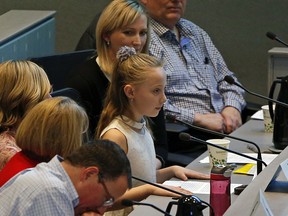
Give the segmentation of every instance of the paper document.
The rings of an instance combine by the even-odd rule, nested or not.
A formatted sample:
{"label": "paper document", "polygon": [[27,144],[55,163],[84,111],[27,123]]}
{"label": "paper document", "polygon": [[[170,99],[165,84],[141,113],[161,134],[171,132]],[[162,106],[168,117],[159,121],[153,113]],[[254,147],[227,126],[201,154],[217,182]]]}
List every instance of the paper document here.
{"label": "paper document", "polygon": [[[194,181],[190,180],[186,181],[176,180],[168,180],[170,181],[165,181],[164,184],[165,185],[180,187],[189,191],[190,191],[194,194],[210,194],[210,182],[202,181]],[[230,188],[231,194],[234,192],[234,188],[241,185],[242,184],[231,184],[231,190]]]}
{"label": "paper document", "polygon": [[[233,153],[228,152],[227,164],[228,163],[232,163],[241,164],[252,163],[256,164],[257,162],[255,160],[251,160],[247,158],[237,155]],[[279,154],[262,154],[262,159],[267,165],[275,159],[278,155]],[[198,162],[202,163],[209,163],[209,158],[208,156]],[[250,156],[254,158],[257,158],[257,154],[255,153],[242,153],[249,156]]]}
{"label": "paper document", "polygon": [[251,119],[263,120],[264,119],[263,114],[263,112],[264,111],[260,110],[258,111],[251,116]]}

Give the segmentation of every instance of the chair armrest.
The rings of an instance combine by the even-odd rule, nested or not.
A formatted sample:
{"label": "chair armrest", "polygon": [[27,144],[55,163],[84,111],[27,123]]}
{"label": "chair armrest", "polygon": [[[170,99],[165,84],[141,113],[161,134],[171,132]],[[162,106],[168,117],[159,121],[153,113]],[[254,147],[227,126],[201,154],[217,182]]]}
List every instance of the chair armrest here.
{"label": "chair armrest", "polygon": [[185,125],[180,124],[178,123],[170,122],[166,122],[166,129],[167,133],[176,133],[187,132],[189,128]]}

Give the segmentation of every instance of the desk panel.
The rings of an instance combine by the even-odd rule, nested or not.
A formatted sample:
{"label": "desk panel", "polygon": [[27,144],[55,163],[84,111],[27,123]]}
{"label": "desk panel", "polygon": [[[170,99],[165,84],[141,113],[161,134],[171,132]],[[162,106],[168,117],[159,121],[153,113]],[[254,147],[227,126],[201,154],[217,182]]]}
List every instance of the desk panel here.
{"label": "desk panel", "polygon": [[[288,148],[287,148],[277,157],[257,176],[239,196],[236,201],[230,207],[225,214],[227,216],[232,216],[239,215],[239,211],[241,208],[241,215],[250,215],[253,208],[254,202],[257,198],[260,188],[264,193],[264,195],[272,211],[275,216],[287,216],[288,212],[288,193],[264,192],[272,177],[276,171],[279,166],[279,164],[288,158]],[[265,215],[263,210],[260,206],[256,210],[254,215],[258,215],[260,216]],[[281,178],[281,174],[280,176],[279,176],[282,181],[283,177]],[[242,207],[245,206],[245,208]]]}

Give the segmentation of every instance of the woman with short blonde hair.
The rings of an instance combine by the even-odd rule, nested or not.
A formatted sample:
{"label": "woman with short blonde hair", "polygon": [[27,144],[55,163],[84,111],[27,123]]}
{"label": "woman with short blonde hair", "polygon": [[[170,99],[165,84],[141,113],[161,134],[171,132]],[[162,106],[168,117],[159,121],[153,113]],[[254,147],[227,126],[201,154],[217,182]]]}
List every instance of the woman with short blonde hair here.
{"label": "woman with short blonde hair", "polygon": [[67,97],[55,97],[43,101],[38,104],[27,114],[18,127],[15,138],[18,146],[23,150],[18,152],[10,159],[6,165],[0,172],[0,187],[16,174],[24,169],[33,167],[42,162],[49,162],[55,155],[59,155],[65,157],[83,144],[88,127],[88,117],[84,109],[74,101]]}
{"label": "woman with short blonde hair", "polygon": [[45,161],[49,160],[57,154],[65,157],[82,144],[83,138],[88,128],[88,118],[84,109],[73,100],[67,97],[55,97],[43,101],[37,105],[28,113],[19,126],[16,135],[16,139],[17,145],[21,148],[23,152],[33,153],[33,155],[41,158]]}
{"label": "woman with short blonde hair", "polygon": [[50,97],[51,86],[48,78],[44,70],[36,64],[30,61],[13,60],[7,61],[0,64],[0,171],[7,162],[16,152],[20,151],[20,149],[15,143],[15,138],[14,140],[15,133],[20,122],[30,109],[43,100]]}

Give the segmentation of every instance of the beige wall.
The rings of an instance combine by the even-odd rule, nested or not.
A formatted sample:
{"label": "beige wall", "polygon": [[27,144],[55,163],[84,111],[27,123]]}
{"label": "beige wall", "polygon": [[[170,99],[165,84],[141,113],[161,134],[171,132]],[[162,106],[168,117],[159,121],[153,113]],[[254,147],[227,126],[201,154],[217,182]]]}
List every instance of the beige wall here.
{"label": "beige wall", "polygon": [[[281,37],[284,41],[288,41],[288,15],[287,11],[288,7],[288,0],[191,0],[187,0],[188,3],[185,17],[193,21],[206,30],[222,54],[230,69],[234,71],[242,83],[244,85],[251,90],[267,95],[267,51],[273,47],[282,46],[276,42],[270,40],[264,35],[268,31],[272,31]],[[0,15],[12,9],[56,10],[56,52],[66,52],[73,51],[82,33],[97,12],[102,10],[109,0],[0,0]],[[255,101],[254,97],[248,96],[246,99]],[[262,104],[266,101],[255,99]]]}

